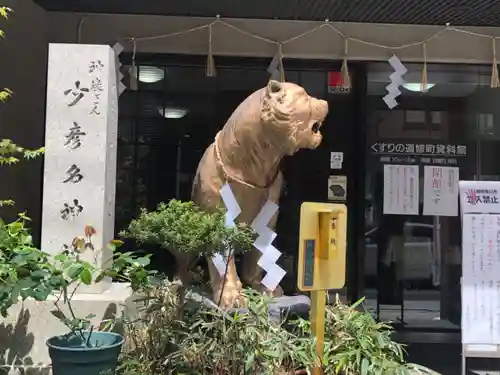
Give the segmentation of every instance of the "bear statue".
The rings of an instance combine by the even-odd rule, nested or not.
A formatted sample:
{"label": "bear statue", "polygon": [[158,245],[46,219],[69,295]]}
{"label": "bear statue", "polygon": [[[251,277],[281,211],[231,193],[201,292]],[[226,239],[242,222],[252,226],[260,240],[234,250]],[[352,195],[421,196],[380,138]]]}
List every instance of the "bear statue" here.
{"label": "bear statue", "polygon": [[[313,149],[318,147],[322,140],[320,129],[328,111],[328,102],[309,96],[305,89],[296,84],[271,80],[266,87],[256,91],[249,96],[237,107],[213,142],[206,150],[199,163],[193,184],[192,197],[193,202],[209,213],[222,205],[220,188],[228,182],[242,211],[236,220],[250,224],[266,202],[270,200],[278,204],[283,182],[283,177],[279,168],[281,160],[286,156],[292,155],[302,148]],[[260,268],[257,264],[261,253],[254,249],[243,255],[241,279],[237,273],[233,257],[230,256],[226,278],[221,278],[212,260],[208,258],[210,279],[214,301],[226,308],[244,306],[245,300],[242,294],[242,283],[260,291],[277,296],[282,292],[279,287],[273,291],[268,291],[261,283],[262,277]],[[269,224],[272,229],[276,223],[277,213]]]}

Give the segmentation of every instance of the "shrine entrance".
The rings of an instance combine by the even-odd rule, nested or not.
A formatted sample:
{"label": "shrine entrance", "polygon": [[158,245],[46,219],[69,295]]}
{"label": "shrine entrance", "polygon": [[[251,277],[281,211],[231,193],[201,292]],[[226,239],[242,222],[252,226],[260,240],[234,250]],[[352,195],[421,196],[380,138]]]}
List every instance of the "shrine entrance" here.
{"label": "shrine entrance", "polygon": [[[162,56],[136,55],[136,62],[139,70],[138,91],[127,90],[120,98],[119,147],[116,210],[116,231],[123,229],[138,212],[140,206],[152,209],[159,203],[175,198],[189,201],[192,181],[200,158],[236,107],[252,92],[265,86],[269,80],[268,59],[242,58],[222,58],[217,60],[217,77],[205,77],[205,59],[191,56]],[[299,205],[304,201],[327,201],[329,196],[329,177],[338,175],[347,178],[347,204],[354,208],[358,192],[356,180],[362,176],[358,167],[363,161],[356,145],[363,119],[359,115],[364,97],[365,78],[362,67],[351,66],[353,87],[346,91],[337,90],[331,81],[340,71],[340,62],[285,60],[286,79],[304,87],[311,95],[328,101],[330,110],[322,131],[324,137],[321,146],[315,150],[302,150],[292,157],[284,158],[282,168],[285,179],[277,228],[278,236],[275,243],[283,254],[281,264],[288,272],[282,284],[287,293],[296,293],[296,256],[298,249]],[[160,249],[148,249],[157,254],[154,267],[171,273],[174,262],[170,255]],[[331,152],[343,154],[343,162],[335,169],[331,169]],[[349,232],[356,238],[355,220],[360,220],[354,213],[349,216]],[[350,254],[356,254],[354,241],[349,241]],[[354,271],[349,273],[352,278],[356,275]]]}

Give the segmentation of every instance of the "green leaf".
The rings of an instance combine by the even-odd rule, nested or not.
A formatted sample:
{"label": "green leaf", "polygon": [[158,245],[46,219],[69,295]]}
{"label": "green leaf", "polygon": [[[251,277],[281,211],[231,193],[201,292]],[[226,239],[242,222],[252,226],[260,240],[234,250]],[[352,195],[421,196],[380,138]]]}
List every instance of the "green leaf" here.
{"label": "green leaf", "polygon": [[43,288],[43,287],[36,290],[35,290],[30,293],[33,298],[38,301],[46,301],[48,297],[52,291],[50,288]]}
{"label": "green leaf", "polygon": [[50,275],[49,271],[44,269],[38,269],[40,270],[36,270],[31,273],[31,278],[38,280],[43,279],[49,275]]}
{"label": "green leaf", "polygon": [[278,352],[275,348],[274,350],[269,350],[265,351],[264,350],[262,354],[267,357],[273,358],[277,358],[279,357]]}
{"label": "green leaf", "polygon": [[60,253],[56,255],[55,254],[54,259],[60,262],[65,262],[67,259],[68,258],[67,255]]}
{"label": "green leaf", "polygon": [[145,267],[149,265],[151,261],[150,258],[151,257],[139,257],[141,258],[137,258],[135,262],[140,266]]}
{"label": "green leaf", "polygon": [[55,317],[65,324],[66,325],[69,320],[61,310],[51,310],[50,313]]}
{"label": "green leaf", "polygon": [[92,275],[91,271],[87,268],[83,268],[80,273],[79,277],[81,282],[86,285],[90,285],[92,282]]}
{"label": "green leaf", "polygon": [[353,304],[351,306],[352,309],[355,309],[365,301],[365,297],[364,297],[360,299]]}
{"label": "green leaf", "polygon": [[252,352],[247,358],[245,362],[245,372],[249,372],[253,365],[255,360],[255,352]]}
{"label": "green leaf", "polygon": [[368,374],[369,366],[369,360],[368,362],[367,358],[363,358],[361,364],[361,375],[366,375]]}
{"label": "green leaf", "polygon": [[84,267],[80,264],[78,263],[74,263],[70,265],[69,266],[66,272],[69,278],[73,280],[74,279],[78,278],[81,273],[84,269]]}

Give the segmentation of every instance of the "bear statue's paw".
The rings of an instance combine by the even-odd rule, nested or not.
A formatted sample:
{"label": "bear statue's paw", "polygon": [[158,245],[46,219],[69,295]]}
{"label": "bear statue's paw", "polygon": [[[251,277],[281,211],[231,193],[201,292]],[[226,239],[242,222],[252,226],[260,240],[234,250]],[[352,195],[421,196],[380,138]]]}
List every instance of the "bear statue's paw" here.
{"label": "bear statue's paw", "polygon": [[247,303],[247,299],[243,293],[243,289],[240,283],[236,284],[231,283],[227,283],[224,287],[221,286],[220,290],[214,290],[214,301],[217,301],[220,307],[224,309],[238,308],[242,307],[246,307]]}
{"label": "bear statue's paw", "polygon": [[251,285],[252,289],[256,290],[263,294],[267,296],[274,297],[279,297],[283,296],[283,289],[278,285],[275,289],[271,291],[267,287],[260,283],[256,284]]}

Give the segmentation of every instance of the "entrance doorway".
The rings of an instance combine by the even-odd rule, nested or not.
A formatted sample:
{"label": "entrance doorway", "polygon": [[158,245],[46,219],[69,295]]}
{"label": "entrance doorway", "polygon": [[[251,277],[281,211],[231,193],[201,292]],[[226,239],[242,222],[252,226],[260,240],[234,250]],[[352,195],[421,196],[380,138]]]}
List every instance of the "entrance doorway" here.
{"label": "entrance doorway", "polygon": [[[408,72],[404,78],[409,84],[401,89],[402,95],[397,98],[398,106],[391,111],[382,100],[390,71],[387,64],[371,64],[368,70],[368,98],[366,128],[367,155],[364,205],[365,210],[364,261],[362,265],[364,292],[368,300],[367,305],[380,320],[397,322],[401,328],[459,332],[461,311],[460,279],[461,275],[461,226],[458,208],[458,193],[437,212],[428,211],[429,203],[434,199],[444,199],[445,190],[454,178],[458,180],[498,178],[500,168],[487,161],[498,158],[498,149],[492,149],[498,136],[492,98],[498,96],[489,87],[490,71],[480,67],[439,65],[429,66],[429,88],[427,92],[420,92],[420,83],[422,66],[407,64]],[[399,211],[389,208],[398,199],[406,205],[411,199],[414,210],[398,206]],[[395,170],[413,173],[413,186],[400,174],[390,175]],[[393,183],[406,189],[401,197],[392,195]],[[438,190],[439,196],[433,195]]]}
{"label": "entrance doorway", "polygon": [[[205,77],[205,58],[193,56],[136,55],[136,61],[139,70],[138,91],[127,90],[120,99],[119,150],[117,189],[117,199],[116,232],[122,230],[139,211],[140,206],[153,210],[159,203],[174,199],[189,200],[192,182],[201,156],[234,110],[250,93],[265,86],[270,78],[267,69],[270,59],[243,58],[216,58],[216,77]],[[340,73],[340,62],[285,60],[286,80],[303,86],[309,94],[328,101],[330,112],[322,128],[324,139],[322,144],[317,150],[301,150],[295,156],[284,158],[282,168],[285,178],[277,227],[278,236],[274,244],[283,254],[279,261],[288,272],[282,284],[287,294],[296,293],[296,256],[298,248],[298,236],[300,204],[304,201],[328,201],[328,179],[330,175],[346,175],[348,180],[347,193],[348,205],[355,189],[351,174],[358,162],[358,154],[355,146],[357,126],[356,88],[345,93],[328,87],[330,72]],[[163,249],[149,248],[156,255],[153,261],[155,268],[171,274],[175,267],[174,260]],[[331,171],[330,152],[342,152],[344,157],[341,167]],[[354,86],[360,81],[353,65],[352,81]]]}

